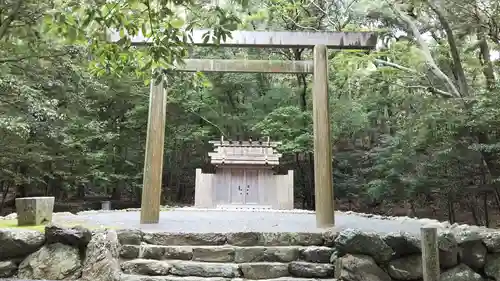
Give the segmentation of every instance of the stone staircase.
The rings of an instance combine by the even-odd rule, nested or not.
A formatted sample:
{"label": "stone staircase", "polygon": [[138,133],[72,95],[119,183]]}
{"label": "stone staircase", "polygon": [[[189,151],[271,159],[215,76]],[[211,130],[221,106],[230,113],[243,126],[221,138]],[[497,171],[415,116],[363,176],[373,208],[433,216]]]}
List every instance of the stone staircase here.
{"label": "stone staircase", "polygon": [[145,233],[128,231],[119,233],[120,248],[121,281],[189,281],[250,280],[289,281],[300,281],[315,280],[334,281],[334,267],[330,260],[334,250],[326,245],[324,235],[317,233],[204,233]]}

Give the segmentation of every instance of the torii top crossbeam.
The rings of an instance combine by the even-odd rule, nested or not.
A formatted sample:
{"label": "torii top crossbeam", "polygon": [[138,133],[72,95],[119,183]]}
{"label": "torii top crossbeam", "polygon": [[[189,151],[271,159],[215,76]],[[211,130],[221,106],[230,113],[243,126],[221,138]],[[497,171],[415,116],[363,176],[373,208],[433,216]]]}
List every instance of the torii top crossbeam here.
{"label": "torii top crossbeam", "polygon": [[[232,31],[231,37],[221,41],[219,45],[225,47],[252,47],[275,48],[312,48],[316,45],[325,45],[331,49],[366,49],[370,50],[375,48],[377,41],[377,34],[374,32],[298,32],[276,31]],[[191,30],[190,34],[194,45],[201,46],[211,46],[218,45],[211,39],[205,42],[204,38],[210,30],[208,29]],[[132,45],[142,45],[151,43],[150,39],[140,34],[131,38]],[[117,42],[120,38],[119,32],[113,31],[108,32],[108,40],[112,42]]]}

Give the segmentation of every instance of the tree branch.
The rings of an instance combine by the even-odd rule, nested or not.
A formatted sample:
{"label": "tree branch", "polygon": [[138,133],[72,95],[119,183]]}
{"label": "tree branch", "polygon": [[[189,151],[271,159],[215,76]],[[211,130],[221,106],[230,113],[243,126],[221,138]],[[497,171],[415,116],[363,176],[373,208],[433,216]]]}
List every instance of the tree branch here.
{"label": "tree branch", "polygon": [[285,19],[289,21],[297,27],[302,28],[300,29],[307,30],[317,31],[319,30],[313,27],[310,27],[304,26],[300,24],[287,15],[283,14],[282,17],[285,22]]}
{"label": "tree branch", "polygon": [[460,89],[460,93],[465,96],[469,95],[468,85],[467,81],[461,60],[457,45],[457,41],[455,39],[453,31],[450,25],[445,16],[445,12],[439,5],[435,5],[431,0],[428,3],[430,7],[436,14],[446,34],[447,40],[449,45],[451,56],[453,61],[453,65],[454,71],[457,77],[458,83]]}
{"label": "tree branch", "polygon": [[[447,98],[451,98],[456,97],[450,93],[436,88],[432,86],[406,86],[404,87],[413,88],[418,88],[425,89],[430,92]],[[386,61],[379,59],[374,59],[375,62],[404,71],[416,74],[419,74],[416,70],[405,67],[398,64]]]}
{"label": "tree branch", "polygon": [[1,41],[6,34],[11,24],[17,17],[21,9],[23,2],[23,0],[18,0],[14,8],[4,21],[1,23],[0,28],[0,39]]}
{"label": "tree branch", "polygon": [[410,17],[405,14],[394,5],[390,5],[394,12],[408,25],[416,39],[420,47],[421,52],[422,52],[427,63],[430,69],[436,76],[444,81],[447,87],[452,94],[456,97],[461,97],[461,94],[450,78],[438,67],[433,58],[427,44],[423,38],[417,27]]}
{"label": "tree branch", "polygon": [[340,23],[335,24],[335,23],[328,14],[328,12],[321,7],[316,3],[315,4],[314,0],[311,0],[310,3],[311,4],[315,6],[315,8],[316,8],[325,15],[327,20],[329,24],[333,26],[340,25]]}
{"label": "tree branch", "polygon": [[375,62],[388,66],[401,70],[413,73],[418,73],[416,70],[408,68],[404,66],[402,66],[398,64],[386,61],[379,59],[374,59]]}
{"label": "tree branch", "polygon": [[429,87],[418,85],[405,85],[398,83],[394,83],[394,85],[410,89],[413,88],[425,90],[433,94],[439,95],[443,97],[444,98],[454,98],[454,96],[453,95],[449,93],[433,87]]}
{"label": "tree branch", "polygon": [[192,109],[188,109],[189,111],[190,112],[198,116],[198,117],[206,122],[218,130],[221,134],[222,135],[227,138],[227,134],[216,124],[209,120],[205,117],[197,113],[193,110]]}
{"label": "tree branch", "polygon": [[67,52],[63,53],[61,53],[49,55],[30,55],[21,57],[9,58],[0,59],[0,64],[4,63],[15,62],[19,62],[27,59],[36,58],[40,59],[47,58],[52,58],[64,56],[70,54]]}

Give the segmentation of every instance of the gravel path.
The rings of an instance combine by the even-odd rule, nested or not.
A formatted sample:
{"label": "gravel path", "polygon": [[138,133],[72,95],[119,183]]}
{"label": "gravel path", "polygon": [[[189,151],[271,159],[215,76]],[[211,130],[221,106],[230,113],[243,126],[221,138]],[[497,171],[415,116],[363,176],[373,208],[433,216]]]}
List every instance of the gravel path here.
{"label": "gravel path", "polygon": [[[285,212],[261,211],[215,210],[202,210],[190,208],[177,208],[161,212],[159,224],[141,225],[139,221],[140,211],[98,211],[82,212],[77,215],[59,214],[55,217],[55,221],[66,222],[76,222],[88,225],[121,228],[139,228],[145,231],[186,232],[231,232],[246,231],[269,232],[319,232],[325,229],[316,228],[315,214],[307,211]],[[440,223],[434,220],[424,219],[420,220],[402,217],[398,218],[390,218],[352,213],[337,212],[335,229],[340,230],[351,228],[373,232],[383,233],[404,231],[418,235],[422,226],[431,224],[440,228],[449,228],[449,223]]]}

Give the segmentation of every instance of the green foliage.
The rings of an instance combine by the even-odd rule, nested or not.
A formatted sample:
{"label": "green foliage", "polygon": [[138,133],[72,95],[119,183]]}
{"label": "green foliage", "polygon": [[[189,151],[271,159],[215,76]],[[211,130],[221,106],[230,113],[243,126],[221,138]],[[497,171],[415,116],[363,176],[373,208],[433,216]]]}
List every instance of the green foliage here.
{"label": "green foliage", "polygon": [[[423,2],[417,6],[409,24],[397,12],[398,5],[387,6],[387,2],[337,1],[321,6],[316,2],[297,0],[264,0],[250,3],[228,2],[221,6],[187,0],[164,1],[118,0],[110,2],[88,1],[3,1],[0,7],[4,12],[0,27],[0,185],[21,194],[36,193],[52,194],[60,198],[79,197],[83,194],[125,196],[137,200],[140,196],[148,110],[148,85],[152,69],[156,78],[161,74],[166,78],[168,97],[164,163],[164,195],[169,201],[188,201],[192,199],[195,168],[205,167],[210,146],[206,143],[223,135],[228,138],[259,138],[267,136],[283,143],[284,164],[296,172],[297,200],[312,208],[313,181],[312,156],[313,147],[311,78],[303,75],[215,74],[160,72],[158,67],[169,68],[188,56],[210,58],[255,59],[311,59],[311,50],[285,50],[193,48],[188,33],[194,28],[211,26],[214,41],[224,40],[232,29],[346,31],[379,30],[381,35],[381,48],[370,53],[355,51],[329,52],[329,90],[335,187],[338,197],[379,202],[387,200],[411,200],[422,194],[460,194],[463,187],[497,182],[500,178],[499,139],[500,101],[498,61],[485,60],[483,40],[492,54],[498,44],[498,30],[493,26],[500,14],[492,5],[490,13],[473,16],[448,0],[443,6],[456,13],[444,15],[446,22],[436,22],[436,11]],[[414,34],[404,37],[393,30],[409,33],[410,22],[422,29],[430,41],[424,46]],[[149,47],[131,46],[130,37],[140,33],[152,39]],[[454,48],[442,27],[447,22],[452,28],[457,43]],[[119,42],[106,42],[106,31],[110,29],[119,30]],[[465,82],[459,79],[460,68],[466,74]],[[459,88],[461,96],[453,96],[453,87]],[[457,52],[460,60],[453,59],[452,50]]]}
{"label": "green foliage", "polygon": [[312,151],[312,134],[310,125],[312,121],[310,112],[305,112],[296,106],[288,106],[286,107],[279,107],[271,112],[260,122],[254,126],[253,130],[277,140],[283,140],[283,145],[281,146],[281,150],[286,153],[294,153],[308,151]]}

